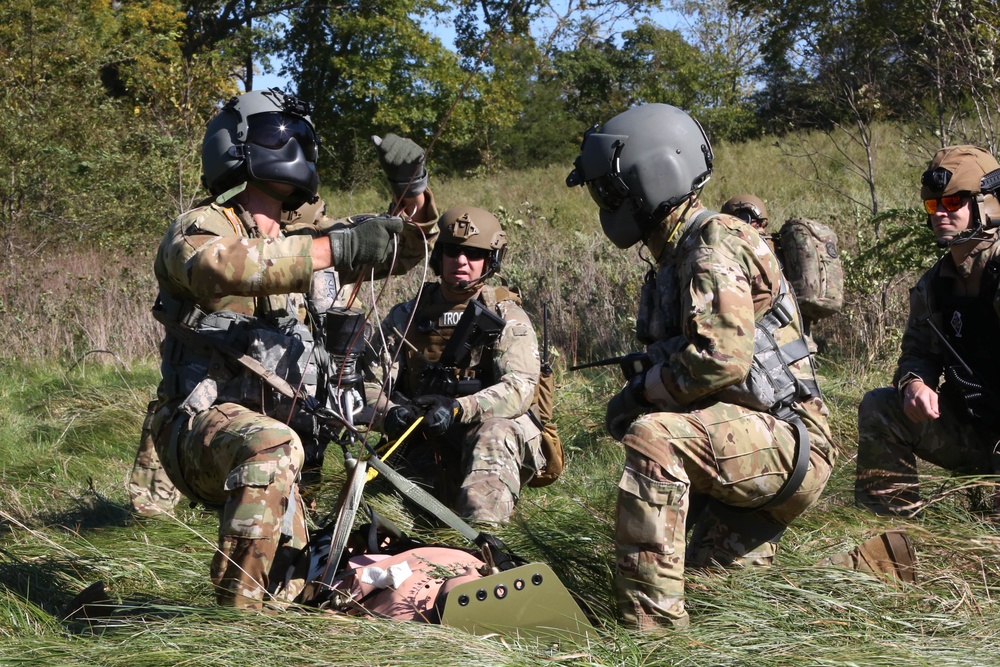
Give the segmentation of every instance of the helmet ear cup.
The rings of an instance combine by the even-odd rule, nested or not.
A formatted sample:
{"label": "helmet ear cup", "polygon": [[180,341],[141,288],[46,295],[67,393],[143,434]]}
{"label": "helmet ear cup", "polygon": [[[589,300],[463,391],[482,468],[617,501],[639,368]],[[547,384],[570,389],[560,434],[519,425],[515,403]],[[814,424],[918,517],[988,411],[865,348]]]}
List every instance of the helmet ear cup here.
{"label": "helmet ear cup", "polygon": [[440,243],[436,243],[431,253],[429,260],[429,265],[431,269],[436,276],[441,276],[443,271],[442,265],[443,245]]}
{"label": "helmet ear cup", "polygon": [[485,274],[490,276],[498,272],[501,267],[503,259],[506,253],[506,245],[494,250],[491,254],[489,260],[489,265]]}
{"label": "helmet ear cup", "polygon": [[1000,202],[994,194],[987,194],[983,196],[983,201],[980,205],[984,215],[984,226],[991,228],[1000,227]]}

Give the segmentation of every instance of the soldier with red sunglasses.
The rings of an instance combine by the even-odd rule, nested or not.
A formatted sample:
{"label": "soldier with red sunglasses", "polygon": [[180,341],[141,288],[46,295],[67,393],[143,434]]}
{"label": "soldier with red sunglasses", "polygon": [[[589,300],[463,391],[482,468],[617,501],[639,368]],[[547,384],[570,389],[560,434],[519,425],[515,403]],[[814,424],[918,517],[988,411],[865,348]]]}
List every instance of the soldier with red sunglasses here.
{"label": "soldier with red sunglasses", "polygon": [[923,275],[910,294],[910,311],[892,386],[867,392],[859,408],[859,436],[855,496],[857,504],[879,514],[911,514],[920,509],[917,468],[918,457],[950,471],[968,474],[996,474],[999,470],[995,445],[1000,439],[1000,415],[995,398],[1000,395],[1000,360],[992,349],[1000,334],[997,301],[1000,278],[1000,246],[996,229],[1000,219],[1000,207],[994,194],[983,189],[984,177],[1000,169],[997,159],[986,150],[968,144],[939,149],[921,178],[921,197],[939,247],[948,252]]}

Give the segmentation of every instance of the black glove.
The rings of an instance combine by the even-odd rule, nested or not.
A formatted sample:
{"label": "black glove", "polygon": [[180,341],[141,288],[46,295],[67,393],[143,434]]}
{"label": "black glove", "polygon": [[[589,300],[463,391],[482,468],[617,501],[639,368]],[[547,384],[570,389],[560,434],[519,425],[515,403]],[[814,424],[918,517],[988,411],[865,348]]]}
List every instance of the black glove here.
{"label": "black glove", "polygon": [[631,378],[626,386],[610,400],[607,406],[605,425],[608,432],[614,439],[621,441],[632,422],[641,415],[651,410],[653,406],[644,396],[644,374],[639,374]]}
{"label": "black glove", "polygon": [[432,436],[442,436],[451,426],[454,422],[459,420],[462,414],[462,408],[456,399],[439,395],[428,395],[415,398],[414,403],[425,411],[422,428],[425,433]]}
{"label": "black glove", "polygon": [[420,416],[419,412],[411,405],[397,405],[390,408],[383,419],[383,433],[391,440],[397,440]]}
{"label": "black glove", "polygon": [[992,394],[973,373],[966,370],[964,366],[958,365],[951,365],[946,367],[944,373],[945,383],[942,389],[946,394],[956,397],[959,409],[964,409],[968,416],[974,419],[983,420],[990,424],[997,423],[997,403]]}
{"label": "black glove", "polygon": [[424,166],[424,150],[412,140],[400,137],[394,134],[387,134],[384,139],[377,136],[371,136],[378,151],[379,162],[386,175],[395,198],[414,197],[425,191],[429,177]]}
{"label": "black glove", "polygon": [[340,270],[355,271],[366,265],[382,263],[387,259],[392,249],[391,239],[393,234],[400,233],[403,229],[403,220],[397,217],[375,216],[353,226],[346,225],[335,227],[327,235],[330,241],[334,268]]}

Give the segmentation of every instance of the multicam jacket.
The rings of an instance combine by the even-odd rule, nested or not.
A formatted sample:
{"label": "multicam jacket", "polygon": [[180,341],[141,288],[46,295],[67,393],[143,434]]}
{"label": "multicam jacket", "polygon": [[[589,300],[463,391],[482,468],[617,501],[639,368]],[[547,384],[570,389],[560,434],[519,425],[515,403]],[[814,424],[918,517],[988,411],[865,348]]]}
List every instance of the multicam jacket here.
{"label": "multicam jacket", "polygon": [[[660,372],[647,375],[646,395],[660,409],[671,411],[698,409],[719,401],[744,405],[739,388],[746,379],[753,363],[755,323],[768,313],[779,296],[782,281],[780,265],[764,239],[751,226],[732,216],[708,213],[698,204],[682,215],[676,241],[665,246],[655,270],[648,275],[637,320],[637,333]],[[828,435],[827,410],[818,396],[796,403],[795,410],[820,434]],[[801,340],[801,321],[796,307],[791,323],[774,332],[779,347]],[[815,383],[810,357],[806,356],[790,366],[795,377],[805,383]],[[828,447],[826,437],[813,441]]]}

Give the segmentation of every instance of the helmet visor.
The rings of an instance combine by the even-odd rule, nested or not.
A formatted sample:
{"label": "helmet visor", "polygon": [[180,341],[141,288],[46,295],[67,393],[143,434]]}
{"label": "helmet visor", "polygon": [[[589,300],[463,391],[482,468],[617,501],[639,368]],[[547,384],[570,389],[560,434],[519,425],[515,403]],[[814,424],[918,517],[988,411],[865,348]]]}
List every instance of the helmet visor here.
{"label": "helmet visor", "polygon": [[311,125],[304,119],[275,112],[270,113],[258,114],[250,117],[247,142],[269,149],[279,149],[283,147],[294,138],[302,149],[307,161],[316,163],[318,156],[318,141]]}
{"label": "helmet visor", "polygon": [[618,209],[624,201],[628,194],[628,188],[617,174],[606,174],[595,179],[587,181],[586,185],[592,198],[602,210],[612,212]]}
{"label": "helmet visor", "polygon": [[603,211],[616,211],[629,195],[629,189],[620,174],[620,156],[628,136],[605,134],[589,130],[584,139],[580,155],[577,161],[577,170],[593,199]]}

